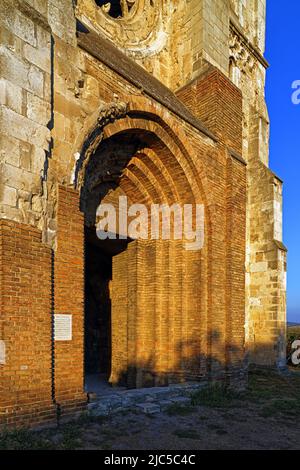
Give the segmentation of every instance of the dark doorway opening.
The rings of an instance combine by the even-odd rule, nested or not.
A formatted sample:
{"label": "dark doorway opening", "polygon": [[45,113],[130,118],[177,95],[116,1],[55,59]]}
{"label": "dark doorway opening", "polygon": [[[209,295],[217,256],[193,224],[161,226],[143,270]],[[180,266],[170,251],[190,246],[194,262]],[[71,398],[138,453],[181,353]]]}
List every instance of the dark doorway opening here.
{"label": "dark doorway opening", "polygon": [[85,368],[86,374],[101,374],[105,380],[109,379],[111,364],[111,304],[110,287],[112,276],[112,256],[97,246],[87,241],[85,249],[86,253],[85,288]]}
{"label": "dark doorway opening", "polygon": [[118,239],[114,240],[99,240],[94,229],[85,227],[85,306],[85,336],[84,340],[85,346],[85,387],[88,392],[94,391],[101,392],[107,391],[111,372],[111,305],[112,283],[112,264],[113,256],[125,251],[130,240],[122,240]]}

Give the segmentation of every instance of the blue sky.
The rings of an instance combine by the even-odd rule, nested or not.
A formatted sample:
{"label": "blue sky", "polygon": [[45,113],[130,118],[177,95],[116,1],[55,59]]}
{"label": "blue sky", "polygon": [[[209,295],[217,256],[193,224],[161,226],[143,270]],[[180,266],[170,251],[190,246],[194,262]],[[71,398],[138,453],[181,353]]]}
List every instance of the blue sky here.
{"label": "blue sky", "polygon": [[294,322],[300,322],[300,290],[299,286],[300,270],[300,248],[299,244],[300,238],[300,105],[293,105],[291,99],[292,91],[292,83],[296,80],[300,80],[300,43],[299,24],[300,4],[299,0],[288,0],[286,4],[276,0],[267,0],[267,30],[266,59],[271,63],[267,75],[267,83],[266,94],[271,123],[270,160],[270,166],[273,171],[284,180],[284,242],[289,249],[288,258],[288,320]]}

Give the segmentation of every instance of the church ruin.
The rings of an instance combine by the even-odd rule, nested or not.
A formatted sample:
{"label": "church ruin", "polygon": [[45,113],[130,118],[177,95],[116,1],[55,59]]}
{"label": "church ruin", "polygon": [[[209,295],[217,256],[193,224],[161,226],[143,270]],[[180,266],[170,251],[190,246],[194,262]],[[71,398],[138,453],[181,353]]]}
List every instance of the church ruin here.
{"label": "church ruin", "polygon": [[[110,384],[131,388],[154,387],[188,381],[217,380],[237,388],[246,383],[249,363],[279,368],[285,364],[286,286],[286,249],[282,242],[282,182],[269,168],[268,144],[269,122],[264,93],[267,62],[264,57],[266,0],[1,0],[0,5],[0,273],[1,304],[0,323],[0,425],[32,425],[50,422],[58,416],[86,409],[87,400],[87,375],[97,375]],[[113,203],[124,194],[132,204],[203,205],[205,213],[204,242],[201,250],[185,250],[182,240],[119,238],[101,241],[96,234],[97,209],[103,201]]]}

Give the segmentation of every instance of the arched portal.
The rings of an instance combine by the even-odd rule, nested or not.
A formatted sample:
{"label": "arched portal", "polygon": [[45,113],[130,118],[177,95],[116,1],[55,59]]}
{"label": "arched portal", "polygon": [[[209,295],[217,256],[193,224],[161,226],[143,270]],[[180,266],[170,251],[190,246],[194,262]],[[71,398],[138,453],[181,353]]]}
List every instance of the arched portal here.
{"label": "arched portal", "polygon": [[[185,204],[192,207],[192,229],[196,228],[196,205],[204,202],[197,180],[198,175],[174,138],[170,136],[167,129],[156,121],[135,116],[126,116],[104,128],[103,138],[81,165],[78,174],[81,210],[84,214],[86,243],[85,290],[85,351],[86,373],[101,374],[113,385],[121,384],[130,387],[162,385],[191,378],[198,378],[207,372],[207,321],[206,317],[207,287],[207,246],[192,250],[187,248],[187,239],[174,236],[175,217],[171,214],[170,236],[164,237],[161,232],[163,221],[160,217],[159,237],[151,238],[151,208],[155,205],[170,207],[177,205],[183,210]],[[141,239],[128,236],[120,238],[120,225],[116,225],[114,239],[101,240],[96,236],[97,209],[101,203],[110,204],[115,207],[118,221],[120,216],[118,204],[120,196],[126,196],[128,206],[142,203],[148,212],[148,236]]]}

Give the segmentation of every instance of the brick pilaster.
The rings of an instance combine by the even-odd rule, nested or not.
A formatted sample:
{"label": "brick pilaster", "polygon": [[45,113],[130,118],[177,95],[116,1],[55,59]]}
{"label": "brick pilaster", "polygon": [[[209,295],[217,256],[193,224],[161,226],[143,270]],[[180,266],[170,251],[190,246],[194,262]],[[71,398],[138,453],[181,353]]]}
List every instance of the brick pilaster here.
{"label": "brick pilaster", "polygon": [[55,314],[72,315],[72,341],[55,341],[54,369],[55,377],[55,399],[62,412],[75,410],[84,406],[86,398],[83,392],[84,382],[84,230],[83,215],[79,209],[79,195],[77,191],[58,185],[57,232],[57,248],[55,253],[54,276],[54,302]]}

